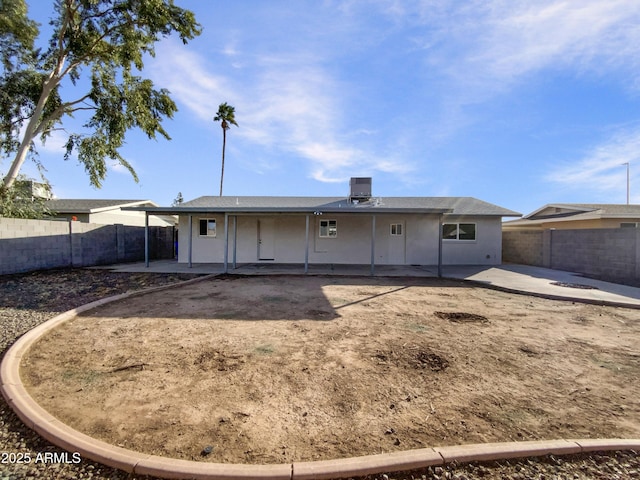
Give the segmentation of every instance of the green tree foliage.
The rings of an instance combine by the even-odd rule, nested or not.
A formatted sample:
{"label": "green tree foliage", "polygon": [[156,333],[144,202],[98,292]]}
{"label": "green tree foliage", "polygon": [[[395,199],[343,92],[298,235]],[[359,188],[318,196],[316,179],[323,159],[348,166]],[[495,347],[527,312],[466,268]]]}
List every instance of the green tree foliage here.
{"label": "green tree foliage", "polygon": [[[25,0],[0,0],[0,41],[2,68],[0,79],[0,151],[3,156],[14,158],[3,182],[3,188],[10,188],[28,155],[35,153],[34,140],[38,137],[45,141],[54,130],[61,127],[64,118],[84,110],[88,118],[81,132],[70,132],[66,146],[66,160],[75,154],[85,169],[92,185],[99,188],[107,173],[107,160],[115,161],[128,169],[137,182],[135,170],[119,152],[128,129],[139,128],[152,140],[158,135],[170,139],[162,124],[163,118],[171,118],[177,109],[167,90],[155,88],[152,82],[139,76],[145,55],[153,56],[155,43],[171,34],[177,34],[185,44],[201,32],[192,12],[175,6],[173,0],[54,0],[53,34],[47,50],[33,48],[38,32],[37,24],[29,19]],[[63,94],[78,94],[72,98],[63,98]]]}
{"label": "green tree foliage", "polygon": [[215,121],[221,121],[221,126],[223,134],[222,161],[220,187],[220,196],[222,196],[223,190],[223,183],[225,159],[226,139],[226,131],[230,129],[231,124],[238,126],[238,125],[235,119],[235,107],[228,105],[226,102],[219,105],[218,111],[213,119]]}

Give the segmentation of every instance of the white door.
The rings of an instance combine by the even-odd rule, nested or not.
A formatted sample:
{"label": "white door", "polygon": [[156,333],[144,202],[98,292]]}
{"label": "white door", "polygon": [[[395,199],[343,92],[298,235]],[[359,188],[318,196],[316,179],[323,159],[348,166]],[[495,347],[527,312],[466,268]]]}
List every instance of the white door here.
{"label": "white door", "polygon": [[267,218],[258,220],[258,260],[274,260],[275,248],[275,240],[274,219],[270,218]]}
{"label": "white door", "polygon": [[406,223],[401,221],[391,223],[388,227],[389,229],[388,233],[389,237],[388,247],[388,263],[392,265],[402,265],[406,264],[406,254],[405,229]]}

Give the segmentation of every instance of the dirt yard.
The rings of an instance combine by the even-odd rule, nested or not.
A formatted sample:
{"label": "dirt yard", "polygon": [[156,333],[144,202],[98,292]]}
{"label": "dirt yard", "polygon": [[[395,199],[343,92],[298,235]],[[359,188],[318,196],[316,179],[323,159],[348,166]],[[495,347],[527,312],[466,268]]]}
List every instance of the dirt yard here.
{"label": "dirt yard", "polygon": [[55,416],[80,431],[116,445],[157,455],[212,462],[275,463],[344,457],[440,445],[534,439],[612,437],[640,437],[640,311],[539,299],[434,279],[311,277],[237,277],[229,276],[132,298],[101,307],[67,322],[39,342],[22,361],[22,379],[34,398]]}

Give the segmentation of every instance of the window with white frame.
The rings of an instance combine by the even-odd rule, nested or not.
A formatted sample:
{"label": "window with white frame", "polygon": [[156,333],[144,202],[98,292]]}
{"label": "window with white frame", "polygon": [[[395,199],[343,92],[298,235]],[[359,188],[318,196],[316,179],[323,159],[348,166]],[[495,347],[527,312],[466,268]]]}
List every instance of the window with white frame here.
{"label": "window with white frame", "polygon": [[390,225],[390,232],[391,236],[402,236],[403,234],[403,227],[402,223],[396,223]]}
{"label": "window with white frame", "polygon": [[443,227],[443,240],[450,240],[471,241],[476,240],[476,223],[444,223],[442,229]]}
{"label": "window with white frame", "polygon": [[324,238],[333,238],[337,237],[337,220],[320,220],[319,233],[319,237]]}
{"label": "window with white frame", "polygon": [[212,237],[216,237],[216,219],[199,219],[199,235],[202,236]]}

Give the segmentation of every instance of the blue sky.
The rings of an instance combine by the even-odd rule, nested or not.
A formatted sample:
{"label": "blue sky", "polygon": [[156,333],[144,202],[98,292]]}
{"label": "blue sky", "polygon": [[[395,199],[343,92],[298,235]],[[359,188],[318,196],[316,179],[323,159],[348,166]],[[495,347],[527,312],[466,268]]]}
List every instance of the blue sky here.
{"label": "blue sky", "polygon": [[[204,33],[186,46],[172,37],[157,45],[157,56],[146,61],[144,75],[171,91],[180,111],[165,125],[173,140],[152,140],[132,131],[122,152],[141,176],[138,185],[122,167],[112,166],[101,190],[92,189],[82,167],[72,160],[64,162],[60,133],[38,149],[55,193],[59,198],[147,198],[168,206],[180,191],[186,200],[219,193],[222,135],[220,124],[211,121],[221,102],[234,105],[239,126],[228,131],[224,186],[224,195],[347,195],[350,176],[372,176],[375,196],[472,196],[526,214],[545,204],[559,202],[626,203],[626,167],[620,164],[631,162],[631,202],[640,204],[640,2],[634,0],[471,0],[271,1],[251,0],[235,2],[176,0],[176,4],[194,11]],[[51,14],[43,9],[33,15],[44,24]],[[34,166],[28,163],[22,172],[34,173]],[[5,158],[0,170],[9,168]]]}

